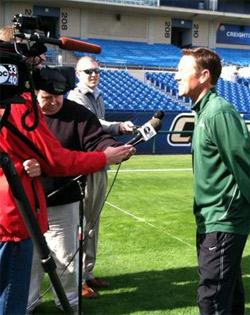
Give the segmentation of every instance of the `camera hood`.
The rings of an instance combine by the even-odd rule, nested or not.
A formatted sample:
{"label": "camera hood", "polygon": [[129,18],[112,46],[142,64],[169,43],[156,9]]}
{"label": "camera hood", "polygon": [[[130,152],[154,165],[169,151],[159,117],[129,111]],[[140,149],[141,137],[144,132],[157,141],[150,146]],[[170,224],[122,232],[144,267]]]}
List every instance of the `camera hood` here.
{"label": "camera hood", "polygon": [[43,69],[37,70],[33,73],[33,77],[34,85],[36,90],[43,90],[47,92],[55,95],[59,95],[67,93],[67,92],[75,87],[75,69],[72,67],[54,67],[56,68],[48,67],[44,67]]}

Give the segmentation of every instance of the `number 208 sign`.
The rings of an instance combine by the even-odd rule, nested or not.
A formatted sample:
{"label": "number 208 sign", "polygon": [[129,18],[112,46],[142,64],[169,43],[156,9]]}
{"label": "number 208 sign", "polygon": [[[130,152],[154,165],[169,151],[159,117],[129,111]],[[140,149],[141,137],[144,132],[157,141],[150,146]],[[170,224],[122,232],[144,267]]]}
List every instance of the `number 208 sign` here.
{"label": "number 208 sign", "polygon": [[10,64],[0,64],[0,84],[2,85],[17,86],[18,84],[18,70],[16,65]]}

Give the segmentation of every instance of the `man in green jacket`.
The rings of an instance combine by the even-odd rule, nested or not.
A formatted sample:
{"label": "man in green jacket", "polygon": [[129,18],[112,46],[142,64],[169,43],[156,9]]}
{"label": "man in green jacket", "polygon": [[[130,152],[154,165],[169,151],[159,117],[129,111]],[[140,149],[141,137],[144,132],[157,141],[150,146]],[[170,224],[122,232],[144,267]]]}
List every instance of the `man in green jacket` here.
{"label": "man in green jacket", "polygon": [[192,109],[196,112],[194,133],[192,139],[192,147],[194,182],[194,213],[197,225],[197,253],[199,269],[198,304],[201,315],[244,315],[244,291],[241,273],[241,263],[242,255],[249,231],[250,223],[250,144],[249,133],[244,121],[234,107],[223,98],[219,96],[214,89],[222,69],[220,58],[216,53],[205,48],[183,49],[183,55],[179,63],[176,79],[179,87],[179,95],[190,97],[193,102]]}

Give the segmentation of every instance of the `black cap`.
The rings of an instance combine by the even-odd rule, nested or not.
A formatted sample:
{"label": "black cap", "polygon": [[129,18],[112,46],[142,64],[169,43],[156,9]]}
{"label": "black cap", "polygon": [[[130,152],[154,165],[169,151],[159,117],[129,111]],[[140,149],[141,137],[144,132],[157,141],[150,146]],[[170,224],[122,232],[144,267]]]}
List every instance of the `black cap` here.
{"label": "black cap", "polygon": [[49,67],[45,67],[40,70],[36,70],[33,74],[33,78],[35,87],[35,89],[40,90],[40,89],[52,94],[59,95],[67,93],[67,92],[75,87],[75,72],[74,68],[70,67],[59,67],[53,68]]}

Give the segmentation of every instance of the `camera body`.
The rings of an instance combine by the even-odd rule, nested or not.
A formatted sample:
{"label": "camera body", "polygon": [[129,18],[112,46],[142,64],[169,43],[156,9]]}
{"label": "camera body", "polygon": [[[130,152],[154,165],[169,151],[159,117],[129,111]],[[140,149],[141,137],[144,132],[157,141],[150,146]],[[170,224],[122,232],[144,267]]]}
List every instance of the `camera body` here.
{"label": "camera body", "polygon": [[46,21],[40,17],[34,16],[28,16],[20,14],[16,14],[13,19],[13,25],[15,29],[21,33],[33,34],[34,32],[35,31],[46,33],[48,26],[46,23]]}
{"label": "camera body", "polygon": [[24,61],[22,56],[12,52],[8,52],[8,48],[7,50],[1,49],[10,47],[11,43],[0,43],[0,108],[6,106],[11,103],[11,99],[15,96],[19,96],[25,91],[26,91],[29,85],[29,71]]}
{"label": "camera body", "polygon": [[35,17],[24,16],[20,14],[16,14],[13,19],[13,40],[11,37],[8,42],[6,41],[0,41],[0,107],[4,108],[11,103],[11,99],[16,96],[20,96],[23,92],[28,90],[31,86],[30,82],[31,78],[31,70],[26,62],[26,58],[29,58],[41,55],[47,51],[46,45],[29,40],[17,40],[20,39],[27,38],[27,34],[33,34],[37,31],[43,32],[44,26],[39,22],[39,18]]}
{"label": "camera body", "polygon": [[11,99],[16,96],[20,96],[23,92],[28,91],[34,87],[37,89],[46,89],[52,94],[64,94],[75,86],[75,72],[73,67],[63,67],[51,68],[47,67],[40,69],[36,69],[32,66],[33,58],[37,57],[45,53],[47,49],[43,42],[46,37],[40,34],[45,34],[47,26],[44,21],[38,17],[32,16],[25,16],[21,14],[16,14],[13,19],[13,42],[8,42],[0,41],[0,107],[4,108],[9,104],[11,104]]}

